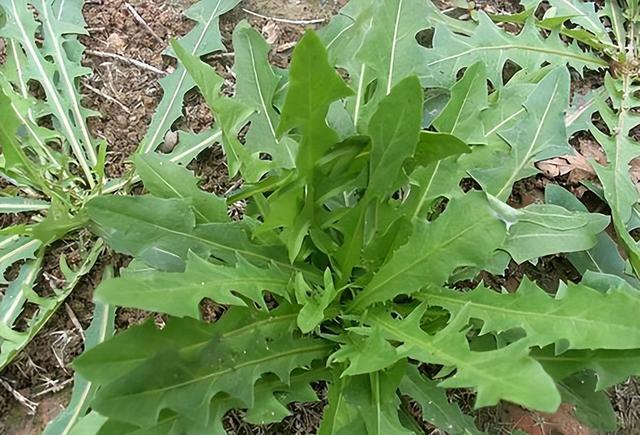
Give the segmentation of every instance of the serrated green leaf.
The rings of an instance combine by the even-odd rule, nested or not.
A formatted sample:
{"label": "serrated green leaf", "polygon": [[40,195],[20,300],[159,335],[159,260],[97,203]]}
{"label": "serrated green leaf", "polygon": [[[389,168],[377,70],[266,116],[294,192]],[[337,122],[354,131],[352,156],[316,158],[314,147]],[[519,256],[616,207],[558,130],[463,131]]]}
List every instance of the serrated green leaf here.
{"label": "serrated green leaf", "polygon": [[629,175],[629,166],[631,161],[640,155],[636,140],[629,136],[630,130],[640,123],[640,117],[631,109],[640,106],[640,100],[634,94],[637,89],[628,75],[623,75],[622,79],[615,80],[608,73],[605,77],[605,86],[611,99],[612,109],[601,98],[597,104],[600,115],[610,131],[610,136],[594,126],[590,131],[603,148],[609,161],[606,166],[591,162],[602,185],[605,199],[611,208],[612,220],[618,236],[636,273],[640,270],[640,248],[635,240],[629,234],[627,226],[631,220],[634,206],[638,201],[639,196],[636,188]]}
{"label": "serrated green leaf", "polygon": [[208,298],[220,304],[245,306],[245,302],[233,293],[244,296],[259,304],[265,306],[263,291],[267,290],[274,294],[286,297],[291,273],[284,272],[272,265],[261,267],[254,266],[239,255],[235,266],[213,264],[191,252],[187,257],[185,271],[176,273],[156,271],[142,272],[131,275],[105,281],[96,289],[95,298],[100,301],[115,305],[142,309],[182,317],[200,318],[199,304],[204,298]]}
{"label": "serrated green leaf", "polygon": [[[632,90],[629,83],[615,81],[607,74],[609,95],[614,99],[615,108],[620,108],[619,113],[606,106],[601,99],[597,105],[599,113],[608,126],[615,129],[612,135],[608,136],[596,128],[592,128],[591,132],[603,148],[610,160],[608,165],[604,166],[594,162],[593,165],[603,186],[605,198],[612,208],[612,212],[624,223],[628,222],[631,216],[631,207],[637,200],[638,194],[628,174],[628,168],[630,161],[639,155],[636,142],[628,136],[628,131],[640,122],[636,115],[628,111],[627,106],[633,107],[640,104],[640,101],[629,94]],[[626,88],[622,88],[626,83]]]}
{"label": "serrated green leaf", "polygon": [[260,33],[245,22],[241,22],[234,31],[233,42],[235,53],[234,71],[236,75],[236,99],[254,108],[256,112],[249,119],[251,126],[246,135],[246,146],[250,153],[264,152],[270,155],[275,166],[279,168],[290,169],[295,166],[298,145],[294,140],[286,136],[279,138],[276,134],[276,129],[280,120],[279,114],[274,107],[274,97],[279,84],[279,78],[274,71],[268,60],[269,46]]}
{"label": "serrated green leaf", "polygon": [[[461,156],[458,164],[453,168],[464,175],[456,174],[457,180],[450,180],[449,190],[458,187],[454,184],[468,174],[474,176],[479,173],[489,181],[497,173],[508,172],[512,170],[503,168],[506,162],[512,161],[506,166],[515,164],[517,154],[505,139],[505,133],[515,131],[519,127],[529,128],[526,122],[528,115],[525,105],[529,98],[535,99],[540,92],[540,82],[553,72],[553,68],[547,67],[530,74],[525,74],[521,71],[515,74],[505,86],[490,95],[488,107],[479,115],[484,128],[488,146],[474,147],[471,153]],[[503,173],[501,177],[507,177]]]}
{"label": "serrated green leaf", "polygon": [[[236,222],[195,225],[195,217],[188,204],[184,200],[155,198],[151,196],[119,197],[97,197],[87,204],[87,212],[93,223],[96,232],[102,235],[112,248],[120,252],[136,256],[155,268],[170,271],[183,271],[188,250],[200,255],[212,255],[229,263],[233,263],[238,255],[255,264],[266,264],[272,262],[282,269],[289,271],[302,271],[305,275],[314,279],[318,277],[318,272],[310,267],[290,264],[282,247],[255,244],[249,241],[246,229],[241,223]],[[135,233],[130,232],[131,228],[135,228]]]}
{"label": "serrated green leaf", "polygon": [[[184,66],[179,64],[175,71],[160,80],[160,84],[164,91],[163,97],[158,106],[152,119],[148,130],[138,148],[136,153],[148,153],[154,151],[163,140],[165,134],[171,127],[175,120],[181,116],[183,101],[185,94],[196,85]],[[190,54],[198,57],[216,51],[224,49],[219,28],[219,18],[238,4],[241,0],[203,0],[198,2],[185,12],[185,16],[195,21],[195,25],[189,33],[179,40],[179,44]]]}
{"label": "serrated green leaf", "polygon": [[[0,31],[1,35],[19,43],[26,53],[28,72],[28,76],[38,81],[43,86],[51,113],[60,124],[62,133],[68,142],[89,186],[94,186],[95,182],[92,168],[97,161],[96,150],[86,124],[85,110],[81,106],[79,93],[74,81],[88,73],[88,69],[81,66],[79,61],[62,46],[66,40],[69,44],[79,44],[76,39],[67,40],[64,35],[85,33],[84,29],[76,24],[59,20],[52,10],[48,0],[35,0],[28,2],[19,2],[15,0],[3,0],[0,5],[7,13],[8,22]],[[35,35],[40,25],[35,19],[32,12],[28,7],[29,3],[38,10],[44,42],[41,48],[35,44]],[[53,77],[59,78],[56,82]]]}
{"label": "serrated green leaf", "polygon": [[319,35],[326,46],[331,64],[348,72],[352,86],[356,92],[354,98],[347,99],[344,104],[344,108],[350,116],[350,120],[355,134],[359,132],[360,121],[364,112],[363,108],[365,104],[364,97],[368,85],[373,79],[373,71],[366,66],[356,55],[361,48],[371,28],[374,13],[377,3],[366,0],[352,0],[341,10],[339,15],[333,18],[327,26],[319,30]]}
{"label": "serrated green leaf", "polygon": [[505,224],[501,222],[491,210],[485,197],[478,193],[472,193],[452,199],[444,213],[433,222],[417,220],[413,222],[414,230],[407,243],[393,253],[389,261],[381,267],[372,280],[356,298],[351,311],[360,310],[376,302],[388,301],[401,294],[412,294],[427,285],[443,285],[457,267],[473,265],[481,266],[491,257],[493,253],[502,243],[506,235]]}
{"label": "serrated green leaf", "polygon": [[249,152],[238,139],[240,131],[248,121],[255,110],[238,100],[228,98],[222,95],[221,88],[224,81],[213,68],[202,61],[196,56],[192,55],[181,46],[174,42],[172,45],[178,57],[198,86],[208,105],[214,114],[220,126],[222,133],[222,142],[229,168],[229,177],[235,177],[241,169],[244,177],[251,182],[257,182],[270,168],[269,162],[261,159],[258,152]]}
{"label": "serrated green leaf", "polygon": [[[465,294],[454,290],[429,288],[418,297],[429,304],[444,307],[454,315],[464,310],[469,316],[484,321],[481,334],[492,332],[498,333],[519,327],[525,331],[530,345],[541,346],[562,342],[563,349],[633,349],[638,347],[640,342],[640,322],[634,321],[635,313],[640,305],[640,298],[625,290],[612,290],[607,293],[603,293],[580,284],[570,284],[554,298],[525,277],[516,293],[499,293],[481,286]],[[553,324],[553,328],[549,328],[548,324]]]}
{"label": "serrated green leaf", "polygon": [[410,175],[411,190],[408,198],[406,202],[407,216],[412,219],[421,218],[425,218],[432,211],[432,207],[435,201],[440,198],[449,198],[459,192],[459,185],[460,181],[464,176],[464,170],[456,158],[448,158],[434,162],[429,165],[416,168]]}
{"label": "serrated green leaf", "polygon": [[38,258],[26,262],[21,266],[18,276],[8,285],[0,302],[0,323],[1,353],[4,360],[16,341],[20,340],[20,335],[13,329],[17,319],[23,311],[24,306],[28,299],[34,299],[34,295],[33,288],[39,272],[42,260]]}
{"label": "serrated green leaf", "polygon": [[340,349],[330,356],[330,362],[348,362],[349,366],[342,372],[341,377],[348,376],[352,376],[376,372],[391,366],[404,356],[386,340],[380,329],[374,328],[373,332],[368,337],[360,337],[356,335],[349,336],[347,343],[342,345]]}
{"label": "serrated green leaf", "polygon": [[[176,318],[161,330],[157,329],[151,320],[126,330],[97,347],[98,351],[94,351],[83,354],[76,359],[73,366],[87,378],[100,385],[107,383],[122,374],[131,372],[143,363],[165,349],[176,349],[187,356],[202,351],[219,328],[225,331],[221,335],[230,339],[237,336],[245,337],[254,335],[260,330],[269,336],[272,328],[277,331],[295,328],[295,321],[297,314],[289,305],[268,313],[243,307],[232,307],[222,318],[222,323],[217,326],[187,318]],[[186,335],[182,333],[182,328],[189,328],[190,334]],[[112,355],[108,360],[103,359],[103,355]]]}
{"label": "serrated green leaf", "polygon": [[[253,407],[247,409],[244,415],[245,420],[253,424],[266,424],[278,422],[291,413],[285,405],[294,402],[317,401],[317,396],[309,383],[327,378],[327,369],[295,370],[291,375],[288,385],[283,384],[275,375],[267,375],[257,382],[254,389],[256,399]],[[210,412],[209,422],[204,425],[195,424],[192,419],[176,413],[165,412],[163,416],[153,425],[141,427],[122,423],[112,420],[107,421],[105,430],[101,431],[99,435],[121,435],[125,434],[138,435],[197,435],[203,433],[215,435],[227,435],[223,424],[224,418],[229,410],[244,407],[243,403],[237,399],[226,395],[218,395],[212,402]]]}
{"label": "serrated green leaf", "polygon": [[363,131],[359,128],[366,126],[379,101],[397,83],[419,71],[424,59],[424,52],[417,41],[420,32],[437,23],[448,26],[458,32],[464,34],[471,34],[476,23],[451,18],[441,12],[439,8],[431,2],[422,2],[414,0],[383,1],[351,0],[326,27],[320,30],[320,34],[327,47],[331,63],[347,71],[351,85],[356,91],[355,97],[346,99],[344,103],[345,112],[349,114],[350,124],[356,133]]}
{"label": "serrated green leaf", "polygon": [[292,402],[314,402],[319,399],[310,384],[310,382],[319,380],[326,376],[323,371],[317,370],[309,370],[303,369],[291,375],[288,384],[284,384],[275,376],[268,376],[257,383],[254,391],[256,399],[253,407],[247,409],[245,420],[250,423],[262,425],[279,422],[291,414],[291,411],[285,406]]}
{"label": "serrated green leaf", "polygon": [[[197,321],[173,319],[173,334],[183,344],[147,350],[154,352],[120,377],[102,386],[94,403],[94,409],[107,417],[142,426],[156,424],[163,409],[169,409],[179,413],[190,413],[193,421],[202,425],[208,421],[211,398],[219,392],[228,394],[250,407],[254,404],[254,385],[263,373],[275,373],[284,384],[289,382],[290,374],[294,369],[307,366],[314,360],[325,356],[331,345],[323,340],[311,338],[298,338],[291,335],[291,325],[295,320],[286,307],[281,306],[275,313],[253,313],[253,324],[248,317],[252,315],[249,309],[230,310],[214,325],[201,325]],[[112,354],[105,360],[105,347],[99,346],[87,354],[93,361],[102,360],[102,365],[107,368],[124,355],[125,361],[131,359],[120,348],[117,355]],[[75,365],[78,371],[89,379],[94,380],[86,366],[87,359],[79,358]],[[150,341],[164,334],[152,327],[146,327],[146,335]],[[282,313],[286,313],[285,322],[279,322]]]}
{"label": "serrated green leaf", "polygon": [[470,350],[464,330],[469,315],[464,309],[451,320],[447,327],[431,336],[422,329],[421,323],[425,308],[420,306],[404,319],[394,319],[388,314],[376,312],[367,316],[366,323],[381,329],[388,340],[400,343],[400,351],[404,352],[411,358],[425,363],[438,364],[456,369],[456,373],[442,381],[438,386],[446,388],[473,388],[477,393],[475,407],[495,405],[499,400],[507,400],[530,408],[554,413],[560,404],[560,395],[553,381],[544,371],[541,365],[528,355],[528,344],[523,340],[496,350],[480,352]]}
{"label": "serrated green leaf", "polygon": [[414,219],[419,216],[424,217],[431,211],[431,207],[436,200],[442,197],[449,198],[459,191],[459,184],[465,173],[462,166],[458,162],[459,155],[473,152],[471,148],[459,139],[450,134],[427,131],[421,131],[419,141],[411,163],[417,166],[410,172],[409,179],[410,187],[407,197],[402,206],[403,211],[409,219]]}
{"label": "serrated green leaf", "polygon": [[453,85],[458,71],[479,61],[483,62],[489,67],[487,71],[490,80],[497,88],[503,84],[502,73],[505,63],[510,60],[519,66],[526,72],[536,71],[542,64],[548,63],[555,66],[563,66],[568,64],[580,72],[586,67],[597,69],[606,66],[606,62],[593,54],[583,51],[575,42],[569,45],[562,42],[557,33],[553,32],[546,38],[542,37],[532,21],[528,21],[518,35],[511,35],[494,24],[483,11],[478,14],[479,24],[471,36],[465,36],[454,33],[442,24],[436,26],[431,49],[427,49],[421,77],[424,86],[430,87],[437,86],[448,88]]}
{"label": "serrated green leaf", "polygon": [[[2,299],[0,311],[4,317],[0,323],[0,336],[2,340],[0,359],[0,370],[7,366],[19,352],[27,346],[30,342],[47,323],[74,289],[82,277],[88,273],[92,268],[103,249],[103,242],[99,239],[93,246],[76,270],[71,270],[65,263],[64,257],[61,258],[61,269],[66,271],[65,277],[66,281],[62,288],[58,289],[55,295],[50,297],[41,297],[32,289],[35,283],[36,275],[40,269],[40,260],[29,263],[21,271],[16,286],[7,292],[8,299]],[[37,305],[37,311],[27,320],[28,326],[25,331],[16,332],[14,323],[18,315],[22,312],[23,304],[27,301]]]}
{"label": "serrated green leaf", "polygon": [[[11,110],[19,120],[26,133],[17,135],[24,146],[30,147],[38,157],[42,165],[50,166],[57,170],[62,168],[62,159],[46,144],[52,140],[60,140],[61,136],[56,132],[37,124],[37,117],[45,111],[37,107],[43,103],[30,96],[27,84],[29,79],[25,73],[26,58],[18,43],[9,40],[7,48],[8,56],[3,72],[4,76],[0,76],[0,82],[5,94],[9,97]],[[14,85],[19,90],[14,92]],[[9,111],[9,106],[4,108]]]}
{"label": "serrated green leaf", "polygon": [[537,86],[529,96],[524,104],[527,116],[501,135],[511,148],[509,153],[503,156],[499,163],[493,162],[491,167],[486,169],[475,169],[468,172],[481,184],[485,191],[505,201],[510,195],[513,183],[521,179],[534,175],[539,172],[532,163],[563,154],[570,150],[564,119],[564,111],[568,104],[569,92],[569,76],[566,68],[557,68],[548,74]]}
{"label": "serrated green leaf", "polygon": [[483,433],[477,429],[474,423],[473,417],[463,414],[458,405],[454,403],[450,403],[444,391],[437,387],[437,383],[430,380],[421,374],[417,368],[409,366],[405,375],[400,383],[399,388],[401,393],[410,397],[418,403],[422,409],[422,417],[426,421],[448,434],[455,435],[480,435]]}
{"label": "serrated green leaf", "polygon": [[43,191],[49,191],[47,184],[33,163],[28,157],[25,151],[17,139],[19,136],[18,132],[21,127],[21,120],[9,94],[4,89],[0,89],[0,135],[3,146],[2,155],[3,159],[1,169],[5,177],[10,177],[17,180],[13,184],[25,185]]}
{"label": "serrated green leaf", "polygon": [[[547,19],[559,17],[568,18],[574,23],[591,32],[606,41],[610,41],[606,30],[604,26],[601,22],[595,9],[595,4],[578,0],[549,0],[550,9],[546,10],[543,19]],[[520,3],[527,9],[534,9],[541,2],[538,0],[525,0]]]}
{"label": "serrated green leaf", "polygon": [[382,1],[377,0],[373,2],[351,1],[321,34],[327,45],[332,62],[348,71],[351,84],[356,91],[355,98],[345,99],[345,109],[350,115],[355,131],[361,126],[366,126],[379,101],[390,92],[395,85],[416,72],[421,63],[422,50],[416,39],[417,33],[429,26],[429,18],[436,15],[437,8],[431,9],[429,3],[412,0],[404,0]]}
{"label": "serrated green leaf", "polygon": [[423,51],[416,39],[417,33],[429,26],[428,18],[429,14],[426,3],[416,0],[391,0],[383,1],[377,0],[375,4],[370,28],[360,49],[355,56],[375,72],[374,76],[378,83],[380,97],[389,94],[394,86],[407,77],[415,74],[421,65],[423,58]]}
{"label": "serrated green leaf", "polygon": [[0,284],[8,284],[4,275],[8,268],[17,262],[23,260],[32,259],[36,258],[35,253],[42,244],[39,240],[24,236],[16,235],[10,235],[8,236],[0,236]]}

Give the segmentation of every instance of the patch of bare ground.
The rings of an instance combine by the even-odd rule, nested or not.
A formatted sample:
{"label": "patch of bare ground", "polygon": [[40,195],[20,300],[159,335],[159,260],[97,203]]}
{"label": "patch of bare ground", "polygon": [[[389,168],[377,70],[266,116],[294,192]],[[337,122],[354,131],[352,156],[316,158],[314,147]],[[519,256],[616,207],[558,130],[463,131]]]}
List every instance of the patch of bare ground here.
{"label": "patch of bare ground", "polygon": [[614,409],[618,418],[619,429],[613,434],[618,435],[636,435],[640,433],[640,380],[634,378],[616,386],[609,391],[609,395],[614,405]]}

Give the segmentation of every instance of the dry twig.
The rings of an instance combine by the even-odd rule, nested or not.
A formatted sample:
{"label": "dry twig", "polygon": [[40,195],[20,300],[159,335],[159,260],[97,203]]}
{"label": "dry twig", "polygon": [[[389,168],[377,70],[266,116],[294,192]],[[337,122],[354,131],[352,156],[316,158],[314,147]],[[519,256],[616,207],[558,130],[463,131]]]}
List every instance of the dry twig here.
{"label": "dry twig", "polygon": [[0,385],[10,392],[15,399],[27,409],[29,415],[34,415],[37,408],[38,403],[32,401],[13,388],[8,382],[1,378],[0,379]]}
{"label": "dry twig", "polygon": [[125,105],[114,97],[107,94],[92,86],[85,80],[83,83],[84,87],[107,100],[112,102],[118,106],[124,111],[128,114],[131,114],[131,110]]}
{"label": "dry twig", "polygon": [[114,59],[137,66],[138,67],[152,72],[163,76],[167,74],[166,72],[159,69],[153,66],[138,60],[130,58],[114,53],[92,50],[89,49],[84,52],[97,57]]}
{"label": "dry twig", "polygon": [[144,19],[137,11],[134,6],[127,2],[125,2],[125,6],[131,14],[136,22],[137,22],[146,29],[149,34],[155,38],[160,44],[166,44],[153,30]]}
{"label": "dry twig", "polygon": [[45,395],[49,393],[57,392],[63,390],[69,383],[73,382],[73,378],[68,378],[67,380],[61,381],[49,379],[48,378],[46,384],[49,385],[48,387],[43,389],[37,393],[34,394],[33,397],[39,397]]}
{"label": "dry twig", "polygon": [[85,334],[83,329],[77,317],[72,309],[68,304],[69,303],[65,303],[65,308],[70,319],[74,326],[77,330],[82,339],[83,343],[85,340]]}
{"label": "dry twig", "polygon": [[248,14],[256,17],[282,23],[298,25],[302,25],[317,24],[325,22],[326,20],[322,18],[322,19],[295,20],[284,18],[280,18],[263,15],[245,8],[242,8],[243,11]]}

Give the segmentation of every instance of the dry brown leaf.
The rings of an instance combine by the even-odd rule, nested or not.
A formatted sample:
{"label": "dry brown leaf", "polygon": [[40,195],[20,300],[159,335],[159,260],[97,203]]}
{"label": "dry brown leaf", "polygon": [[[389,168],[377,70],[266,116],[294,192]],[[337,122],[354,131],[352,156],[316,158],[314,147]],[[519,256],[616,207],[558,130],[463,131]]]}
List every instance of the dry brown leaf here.
{"label": "dry brown leaf", "polygon": [[606,164],[607,160],[606,156],[602,148],[598,142],[590,138],[580,138],[576,146],[577,151],[583,156],[588,159],[592,159],[596,160],[599,164]]}
{"label": "dry brown leaf", "polygon": [[596,141],[589,138],[579,138],[575,147],[576,153],[573,155],[567,155],[539,162],[536,166],[548,177],[552,178],[569,174],[569,182],[577,184],[585,180],[593,179],[597,176],[590,162],[595,161],[600,164],[605,165],[607,162],[606,156],[601,147]]}
{"label": "dry brown leaf", "polygon": [[575,155],[568,155],[542,161],[537,164],[537,167],[548,177],[552,178],[565,175],[575,170],[579,170],[591,175],[595,175],[595,172],[585,157],[579,154]]}

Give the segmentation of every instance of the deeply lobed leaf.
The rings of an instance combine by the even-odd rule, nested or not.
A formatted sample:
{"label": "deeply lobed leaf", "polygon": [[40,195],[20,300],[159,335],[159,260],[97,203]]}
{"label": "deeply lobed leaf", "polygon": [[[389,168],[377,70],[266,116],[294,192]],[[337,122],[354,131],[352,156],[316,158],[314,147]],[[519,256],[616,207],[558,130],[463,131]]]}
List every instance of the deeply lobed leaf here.
{"label": "deeply lobed leaf", "polygon": [[[211,399],[218,394],[224,393],[241,402],[243,406],[253,407],[256,399],[254,385],[263,374],[274,373],[285,384],[289,384],[291,372],[297,368],[305,367],[325,355],[330,346],[323,340],[307,337],[298,337],[293,334],[296,314],[290,307],[283,306],[270,313],[262,313],[246,308],[230,309],[216,324],[208,325],[189,319],[173,319],[163,331],[158,330],[151,324],[130,329],[113,340],[95,348],[76,361],[75,367],[86,379],[102,384],[93,408],[103,415],[143,427],[155,425],[161,417],[160,411],[166,408],[182,414],[189,414],[192,422],[200,426],[205,425],[211,414]],[[141,340],[148,344],[138,347],[133,354],[127,350],[128,346],[136,347]]]}
{"label": "deeply lobed leaf", "polygon": [[443,307],[450,311],[454,316],[463,311],[471,317],[484,321],[480,334],[485,334],[491,332],[498,333],[520,328],[524,330],[531,346],[544,346],[556,343],[561,349],[636,349],[640,340],[640,331],[633,320],[640,300],[637,295],[622,289],[613,289],[606,294],[582,285],[569,285],[558,293],[554,299],[534,283],[525,278],[515,293],[499,293],[481,286],[467,293],[444,289],[430,288],[418,297],[429,304]]}

